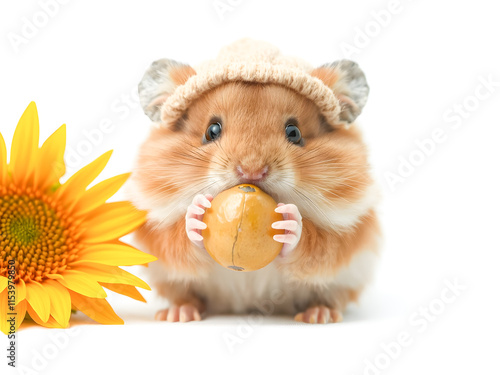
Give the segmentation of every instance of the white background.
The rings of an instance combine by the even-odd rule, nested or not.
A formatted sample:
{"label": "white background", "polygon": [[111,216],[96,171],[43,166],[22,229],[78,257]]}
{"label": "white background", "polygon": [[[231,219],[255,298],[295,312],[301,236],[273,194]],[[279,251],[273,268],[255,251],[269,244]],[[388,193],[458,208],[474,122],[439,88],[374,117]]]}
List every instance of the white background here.
{"label": "white background", "polygon": [[[211,317],[200,323],[178,324],[157,323],[152,320],[156,308],[164,306],[147,292],[148,305],[114,295],[109,298],[119,315],[125,319],[126,326],[77,325],[75,332],[32,328],[19,332],[18,360],[27,374],[114,373],[193,373],[212,369],[224,373],[268,373],[389,374],[498,373],[499,333],[499,203],[500,117],[498,111],[500,86],[476,89],[485,79],[500,83],[499,10],[492,1],[400,1],[395,13],[390,1],[277,1],[223,0],[232,9],[219,16],[212,1],[69,1],[45,17],[39,1],[2,2],[0,9],[0,131],[9,144],[18,119],[30,101],[37,101],[43,140],[64,122],[68,125],[69,171],[74,172],[107,150],[116,150],[101,179],[131,170],[137,148],[148,132],[148,120],[136,103],[135,89],[144,71],[154,59],[167,57],[194,64],[215,56],[220,47],[243,36],[274,42],[284,53],[301,56],[317,66],[347,56],[361,64],[372,90],[366,107],[359,120],[369,143],[374,171],[385,195],[380,209],[385,235],[383,256],[376,279],[359,304],[350,307],[343,323],[321,327],[295,323],[289,318],[265,317],[262,322],[253,322],[244,317]],[[401,158],[420,163],[392,190],[386,179],[388,171],[397,174]],[[416,142],[430,137],[441,128],[447,140],[435,146],[431,154],[419,159]],[[104,121],[114,129],[85,150],[85,132],[95,132]],[[465,286],[453,302],[439,302],[448,281]],[[398,351],[392,343],[405,331],[410,344]],[[28,36],[25,22],[38,22],[37,30]],[[466,107],[452,122],[449,117],[459,106]],[[394,350],[393,359],[384,354],[384,343]],[[239,337],[242,341],[228,347],[227,337]],[[421,306],[436,313],[422,319]],[[359,50],[350,54],[340,47],[348,44]],[[3,375],[7,360],[0,354],[0,367]],[[0,339],[1,354],[6,352],[7,340]],[[13,34],[26,39],[15,47]],[[370,362],[379,368],[369,370]],[[362,40],[361,33],[371,34]]]}

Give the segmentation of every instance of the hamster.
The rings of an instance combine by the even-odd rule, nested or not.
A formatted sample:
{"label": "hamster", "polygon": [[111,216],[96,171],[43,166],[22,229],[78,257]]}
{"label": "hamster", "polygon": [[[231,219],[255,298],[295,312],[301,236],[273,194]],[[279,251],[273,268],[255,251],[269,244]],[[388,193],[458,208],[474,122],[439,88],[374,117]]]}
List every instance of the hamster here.
{"label": "hamster", "polygon": [[[155,319],[170,322],[189,322],[213,314],[241,313],[284,314],[306,323],[334,323],[342,320],[342,314],[347,304],[356,300],[372,277],[379,251],[380,232],[375,209],[378,201],[378,189],[370,173],[366,147],[358,127],[353,123],[346,127],[326,121],[315,103],[290,88],[272,83],[228,82],[211,89],[192,102],[174,126],[162,127],[158,112],[167,95],[162,95],[166,87],[182,85],[197,72],[188,65],[179,64],[173,65],[159,60],[147,71],[140,85],[141,101],[147,114],[158,121],[141,147],[131,178],[131,200],[137,207],[148,211],[148,220],[135,234],[141,248],[159,258],[147,268],[152,285],[170,304],[156,313]],[[274,228],[287,230],[284,235],[275,236],[275,240],[284,244],[280,255],[266,267],[252,272],[238,272],[221,267],[208,254],[203,245],[202,231],[206,226],[202,221],[205,210],[216,195],[225,190],[242,183],[253,183],[279,202],[275,211],[283,214],[283,220],[273,224]],[[366,99],[350,93],[350,85],[367,85],[357,64],[344,61],[314,69],[310,74],[321,80],[337,94],[342,106],[341,116],[351,122],[359,113]]]}

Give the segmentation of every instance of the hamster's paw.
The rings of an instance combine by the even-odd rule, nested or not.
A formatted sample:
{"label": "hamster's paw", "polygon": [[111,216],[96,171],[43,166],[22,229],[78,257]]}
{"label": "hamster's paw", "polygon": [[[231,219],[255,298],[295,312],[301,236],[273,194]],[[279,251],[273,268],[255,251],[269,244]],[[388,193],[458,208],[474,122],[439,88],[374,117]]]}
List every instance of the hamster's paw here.
{"label": "hamster's paw", "polygon": [[295,321],[309,323],[336,323],[342,321],[342,314],[339,310],[326,307],[326,306],[321,305],[309,308],[304,312],[297,314],[294,319]]}
{"label": "hamster's paw", "polygon": [[200,313],[197,307],[190,303],[186,303],[179,306],[173,305],[169,308],[158,311],[155,316],[155,320],[162,321],[175,322],[179,322],[200,321],[201,317]]}
{"label": "hamster's paw", "polygon": [[186,226],[186,232],[188,237],[194,244],[200,248],[204,248],[203,242],[203,238],[201,234],[201,230],[206,229],[207,225],[202,221],[206,208],[211,208],[211,202],[214,198],[209,194],[197,194],[193,199],[192,203],[188,206],[187,211],[185,218]]}
{"label": "hamster's paw", "polygon": [[285,229],[285,234],[281,235],[274,235],[273,238],[276,241],[284,244],[280,254],[281,256],[285,256],[295,249],[300,239],[302,231],[302,217],[296,205],[290,204],[279,203],[277,209],[276,207],[275,212],[283,214],[284,220],[275,222],[272,224],[272,228],[277,229]]}

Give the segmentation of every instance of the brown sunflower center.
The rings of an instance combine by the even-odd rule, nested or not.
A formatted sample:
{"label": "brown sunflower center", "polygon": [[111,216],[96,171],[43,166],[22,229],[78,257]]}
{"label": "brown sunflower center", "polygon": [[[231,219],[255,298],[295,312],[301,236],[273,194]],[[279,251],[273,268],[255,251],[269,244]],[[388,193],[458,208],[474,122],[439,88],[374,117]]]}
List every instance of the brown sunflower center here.
{"label": "brown sunflower center", "polygon": [[76,233],[76,228],[70,219],[51,198],[29,188],[21,190],[12,186],[8,188],[0,187],[0,275],[7,276],[7,267],[9,260],[15,259],[16,281],[21,277],[25,282],[31,280],[42,281],[49,274],[56,274],[66,269],[71,262],[75,260],[80,247]]}

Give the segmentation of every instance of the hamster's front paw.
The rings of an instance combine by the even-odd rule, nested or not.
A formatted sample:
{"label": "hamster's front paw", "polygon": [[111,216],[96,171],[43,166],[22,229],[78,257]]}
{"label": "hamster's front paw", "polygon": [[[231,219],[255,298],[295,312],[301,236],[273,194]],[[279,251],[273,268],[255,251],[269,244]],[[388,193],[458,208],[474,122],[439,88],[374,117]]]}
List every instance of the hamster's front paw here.
{"label": "hamster's front paw", "polygon": [[207,225],[202,221],[206,208],[211,208],[211,202],[214,198],[209,194],[197,194],[193,199],[192,203],[188,207],[187,212],[185,217],[186,227],[186,232],[188,237],[194,244],[200,248],[204,249],[203,238],[201,234],[201,230],[206,229]]}
{"label": "hamster's front paw", "polygon": [[280,254],[280,256],[285,256],[295,249],[301,237],[302,231],[302,217],[296,205],[290,204],[279,203],[277,209],[276,207],[275,212],[283,214],[284,220],[275,222],[272,224],[272,228],[277,229],[285,229],[285,234],[281,235],[274,235],[273,238],[276,241],[284,244]]}

